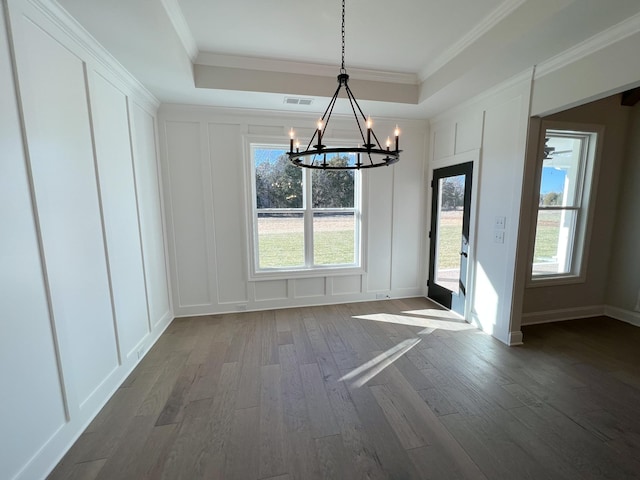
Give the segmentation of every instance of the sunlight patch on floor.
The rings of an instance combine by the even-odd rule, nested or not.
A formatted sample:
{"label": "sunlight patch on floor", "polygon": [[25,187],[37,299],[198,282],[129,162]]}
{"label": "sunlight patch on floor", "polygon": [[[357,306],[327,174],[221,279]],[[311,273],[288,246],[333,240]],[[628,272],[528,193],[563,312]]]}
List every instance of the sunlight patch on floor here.
{"label": "sunlight patch on floor", "polygon": [[[459,318],[450,318],[443,316],[442,319],[431,317],[422,317],[382,313],[377,314],[359,315],[353,317],[359,319],[418,327],[432,329],[438,329],[450,331],[456,331],[471,330],[476,328],[475,326],[467,323],[463,320]],[[449,313],[445,311],[433,310],[435,312],[440,312]]]}
{"label": "sunlight patch on floor", "polygon": [[381,354],[370,360],[341,377],[338,381],[351,381],[351,386],[358,388],[361,387],[410,350],[422,340],[419,338],[411,338],[403,341]]}

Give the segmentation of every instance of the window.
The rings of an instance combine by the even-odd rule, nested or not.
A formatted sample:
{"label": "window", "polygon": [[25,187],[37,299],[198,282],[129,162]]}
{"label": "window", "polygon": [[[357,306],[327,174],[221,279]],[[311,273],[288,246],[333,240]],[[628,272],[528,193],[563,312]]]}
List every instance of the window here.
{"label": "window", "polygon": [[[358,171],[328,171],[299,168],[292,165],[287,159],[284,146],[250,144],[253,217],[253,266],[252,273],[260,276],[282,272],[321,270],[326,274],[327,269],[352,269],[360,267],[360,176]],[[346,163],[350,158],[334,156],[326,158],[329,163]]]}
{"label": "window", "polygon": [[544,143],[540,149],[542,160],[538,170],[537,211],[531,277],[533,281],[582,279],[584,275],[584,261],[590,212],[592,186],[594,177],[594,168],[597,136],[597,132],[546,128],[543,123]]}

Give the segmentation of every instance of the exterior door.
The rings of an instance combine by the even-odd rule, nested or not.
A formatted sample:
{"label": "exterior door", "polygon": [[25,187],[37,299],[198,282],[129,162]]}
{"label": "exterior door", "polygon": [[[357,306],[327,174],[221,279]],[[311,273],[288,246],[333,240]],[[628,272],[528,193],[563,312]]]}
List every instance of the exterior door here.
{"label": "exterior door", "polygon": [[430,238],[430,255],[428,289],[428,297],[448,308],[464,316],[466,292],[467,269],[469,246],[469,233],[473,161],[461,164],[434,170],[432,185],[432,208]]}

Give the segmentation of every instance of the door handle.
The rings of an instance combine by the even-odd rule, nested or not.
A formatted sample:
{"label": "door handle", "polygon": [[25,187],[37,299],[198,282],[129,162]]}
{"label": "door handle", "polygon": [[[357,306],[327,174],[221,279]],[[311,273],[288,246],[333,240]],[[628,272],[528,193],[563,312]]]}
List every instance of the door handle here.
{"label": "door handle", "polygon": [[460,252],[460,255],[464,256],[466,259],[468,256],[469,255],[465,252]]}

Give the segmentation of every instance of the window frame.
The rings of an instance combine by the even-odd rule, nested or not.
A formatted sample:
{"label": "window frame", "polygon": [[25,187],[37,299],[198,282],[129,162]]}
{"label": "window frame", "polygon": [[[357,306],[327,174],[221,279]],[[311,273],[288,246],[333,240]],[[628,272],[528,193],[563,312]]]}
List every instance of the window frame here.
{"label": "window frame", "polygon": [[[272,280],[298,278],[323,277],[342,275],[360,275],[366,273],[365,257],[366,212],[364,198],[366,198],[366,172],[354,170],[354,206],[350,208],[313,208],[311,200],[311,177],[313,170],[302,168],[303,203],[301,208],[278,208],[258,209],[256,197],[255,164],[253,153],[255,148],[280,149],[287,152],[286,135],[280,137],[251,135],[244,136],[246,190],[247,196],[247,249],[249,253],[248,272],[249,280]],[[299,213],[303,215],[304,229],[304,252],[305,264],[301,266],[264,268],[259,268],[259,247],[257,221],[260,212],[269,213]],[[354,252],[355,260],[354,264],[334,265],[313,265],[313,212],[335,212],[353,212],[354,220]],[[349,145],[349,141],[327,138],[331,141]],[[356,142],[351,141],[355,147]]]}
{"label": "window frame", "polygon": [[[529,253],[527,287],[542,287],[586,282],[590,242],[595,208],[601,155],[605,128],[601,125],[597,125],[543,120],[540,124],[540,132],[537,152],[532,204],[532,223]],[[579,137],[588,140],[579,167],[580,184],[576,186],[575,201],[569,206],[547,206],[543,208],[539,205],[540,188],[542,179],[545,140],[550,135],[556,136]],[[570,245],[570,272],[533,275],[538,215],[540,211],[574,211],[576,217],[569,241]]]}

